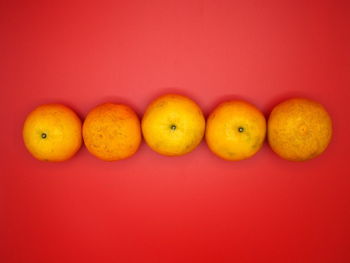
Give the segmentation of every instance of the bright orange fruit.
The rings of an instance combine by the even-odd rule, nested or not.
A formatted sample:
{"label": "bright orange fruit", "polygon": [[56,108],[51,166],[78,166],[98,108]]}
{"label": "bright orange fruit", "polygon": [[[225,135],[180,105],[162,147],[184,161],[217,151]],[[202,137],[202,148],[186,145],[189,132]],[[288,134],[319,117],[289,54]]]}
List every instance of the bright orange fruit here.
{"label": "bright orange fruit", "polygon": [[47,105],[42,105],[33,110],[26,118],[23,128],[23,139],[26,147],[31,154],[36,158],[40,160],[57,162],[66,160],[70,158],[78,151],[82,144],[81,129],[81,121],[74,111],[63,105],[59,104],[45,104]]}
{"label": "bright orange fruit", "polygon": [[197,104],[187,97],[175,94],[168,94],[160,97],[153,101],[148,107],[142,119],[142,130],[146,143],[155,151],[163,155],[172,156],[176,156],[183,155],[190,152],[196,148],[203,138],[205,127],[205,119],[201,110]]}
{"label": "bright orange fruit", "polygon": [[127,158],[133,155],[138,149],[141,142],[141,131],[139,118],[135,112],[128,106],[120,104],[106,103],[96,107],[89,112],[83,124],[83,136],[85,144],[89,152],[101,160],[109,161],[113,161]]}
{"label": "bright orange fruit", "polygon": [[207,119],[206,134],[206,141],[211,151],[218,156],[226,160],[235,161],[246,159],[252,157],[262,146],[265,138],[266,130],[266,121],[264,115],[254,106],[248,102],[237,100],[222,102],[214,109]]}
{"label": "bright orange fruit", "polygon": [[268,122],[268,140],[272,150],[282,158],[293,161],[303,161],[311,159],[321,154],[327,148],[332,136],[332,122],[328,113],[322,105],[312,100],[301,98],[293,98],[285,101],[277,105],[271,112]]}

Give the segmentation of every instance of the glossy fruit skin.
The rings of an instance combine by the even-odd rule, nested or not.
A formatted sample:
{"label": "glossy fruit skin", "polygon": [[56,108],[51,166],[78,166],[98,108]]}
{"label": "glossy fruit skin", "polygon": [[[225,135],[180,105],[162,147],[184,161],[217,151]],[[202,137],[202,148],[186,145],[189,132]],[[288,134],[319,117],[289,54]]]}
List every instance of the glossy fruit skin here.
{"label": "glossy fruit skin", "polygon": [[175,94],[166,94],[155,99],[147,108],[142,120],[142,129],[144,138],[149,147],[160,154],[168,156],[178,156],[186,154],[194,150],[199,144],[204,136],[205,124],[205,119],[201,110],[197,104],[186,96]]}
{"label": "glossy fruit skin", "polygon": [[221,103],[212,111],[207,120],[206,131],[206,141],[211,151],[215,154],[223,159],[231,161],[237,161],[249,158],[256,154],[262,146],[266,135],[266,121],[264,115],[253,105],[247,102],[240,100],[232,100]]}
{"label": "glossy fruit skin", "polygon": [[141,134],[140,122],[138,117],[134,110],[128,106],[122,104],[104,103],[91,110],[86,117],[83,126],[83,135],[85,146],[91,154],[104,161],[115,161],[128,158],[135,154],[139,147],[142,139]]}
{"label": "glossy fruit skin", "polygon": [[39,106],[30,113],[25,120],[22,133],[25,146],[32,155],[37,159],[43,161],[59,162],[67,160],[74,156],[80,148],[82,143],[81,128],[81,121],[75,112],[69,108],[61,104],[47,104]]}
{"label": "glossy fruit skin", "polygon": [[268,124],[268,139],[270,146],[275,153],[284,159],[292,161],[304,161],[309,160],[318,156],[325,151],[331,140],[332,134],[332,121],[330,116],[324,107],[320,103],[304,98],[293,98],[283,102],[274,107],[269,117]]}

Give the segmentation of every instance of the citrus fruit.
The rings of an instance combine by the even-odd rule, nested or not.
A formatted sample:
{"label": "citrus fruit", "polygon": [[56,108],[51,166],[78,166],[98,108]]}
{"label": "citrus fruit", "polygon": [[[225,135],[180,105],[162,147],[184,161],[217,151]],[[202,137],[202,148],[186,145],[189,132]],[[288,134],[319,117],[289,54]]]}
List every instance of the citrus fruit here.
{"label": "citrus fruit", "polygon": [[268,122],[268,140],[272,150],[282,158],[293,161],[303,161],[311,159],[319,155],[327,148],[332,136],[332,122],[328,113],[320,103],[308,99],[300,98],[294,98],[285,101],[275,106],[270,115]]}
{"label": "citrus fruit", "polygon": [[183,155],[190,152],[196,148],[203,138],[205,127],[205,119],[201,110],[197,104],[187,97],[176,94],[167,94],[155,99],[147,108],[142,120],[142,130],[146,143],[155,151],[163,155],[172,156],[176,156]]}
{"label": "citrus fruit", "polygon": [[36,158],[40,160],[57,162],[66,160],[70,158],[78,151],[82,144],[81,131],[81,121],[74,111],[67,107],[61,104],[47,104],[39,106],[28,115],[24,123],[23,130],[23,139],[26,147],[31,154]]}
{"label": "citrus fruit", "polygon": [[206,141],[211,151],[218,156],[226,160],[235,161],[246,159],[253,156],[262,146],[266,135],[266,121],[264,115],[253,105],[247,102],[239,100],[232,100],[221,103],[212,111],[207,120],[206,133]]}
{"label": "citrus fruit", "polygon": [[120,104],[105,103],[96,107],[89,112],[83,124],[83,136],[84,142],[89,152],[101,160],[109,161],[113,161],[127,158],[133,155],[138,149],[141,142],[141,132],[139,119],[136,113],[128,106]]}

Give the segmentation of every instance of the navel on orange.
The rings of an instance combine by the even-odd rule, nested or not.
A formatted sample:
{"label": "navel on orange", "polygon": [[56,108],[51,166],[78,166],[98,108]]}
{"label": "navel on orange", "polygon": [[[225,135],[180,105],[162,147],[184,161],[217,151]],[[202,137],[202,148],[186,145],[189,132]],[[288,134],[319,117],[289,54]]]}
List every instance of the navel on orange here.
{"label": "navel on orange", "polygon": [[303,161],[311,159],[321,154],[327,148],[332,136],[332,122],[328,113],[321,104],[311,100],[302,98],[293,98],[285,101],[277,105],[271,112],[268,122],[268,140],[272,150],[282,158],[293,161]]}
{"label": "navel on orange", "polygon": [[83,136],[85,144],[89,152],[98,158],[107,161],[113,161],[127,158],[133,155],[138,149],[141,142],[141,134],[140,123],[137,114],[128,106],[120,104],[105,103],[96,107],[89,112],[83,124]]}
{"label": "navel on orange", "polygon": [[218,156],[226,160],[235,161],[246,159],[252,157],[262,146],[265,138],[266,130],[266,121],[264,115],[254,106],[248,102],[237,100],[222,102],[214,109],[207,119],[206,132],[206,141],[211,151]]}
{"label": "navel on orange", "polygon": [[74,111],[67,107],[61,104],[45,104],[47,105],[42,105],[33,110],[26,118],[23,128],[23,139],[26,147],[31,154],[36,158],[40,160],[57,162],[66,160],[70,158],[78,151],[82,144],[81,131],[81,121]]}

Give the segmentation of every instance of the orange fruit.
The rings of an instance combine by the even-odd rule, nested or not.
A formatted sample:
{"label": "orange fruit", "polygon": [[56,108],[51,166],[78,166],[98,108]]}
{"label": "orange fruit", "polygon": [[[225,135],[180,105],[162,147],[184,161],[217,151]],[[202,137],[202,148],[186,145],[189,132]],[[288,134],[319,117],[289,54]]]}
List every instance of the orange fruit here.
{"label": "orange fruit", "polygon": [[106,103],[96,107],[89,112],[83,124],[83,136],[85,144],[89,152],[101,160],[110,161],[125,159],[133,155],[138,149],[141,142],[141,132],[139,119],[136,113],[128,106],[120,104]]}
{"label": "orange fruit", "polygon": [[285,101],[275,106],[270,115],[268,122],[268,140],[272,150],[282,158],[293,161],[303,161],[311,159],[321,154],[327,148],[332,136],[332,122],[328,113],[322,105],[312,100],[301,98],[294,98]]}
{"label": "orange fruit", "polygon": [[201,110],[197,104],[187,97],[175,94],[168,94],[160,97],[153,101],[147,108],[142,120],[142,129],[145,140],[149,147],[158,153],[169,156],[176,156],[183,155],[190,152],[196,148],[203,138],[205,127],[205,119]]}
{"label": "orange fruit", "polygon": [[237,100],[232,100],[221,103],[212,111],[207,120],[206,133],[206,141],[211,151],[218,156],[226,160],[235,161],[246,159],[253,156],[262,146],[266,135],[266,121],[264,115],[254,106],[248,102]]}
{"label": "orange fruit", "polygon": [[42,105],[33,110],[27,117],[24,123],[23,130],[23,137],[24,143],[29,152],[36,158],[43,161],[51,161],[55,162],[62,161],[69,159],[78,151],[82,144],[81,131],[81,121],[74,111],[63,105],[59,104],[45,104],[47,105]]}

